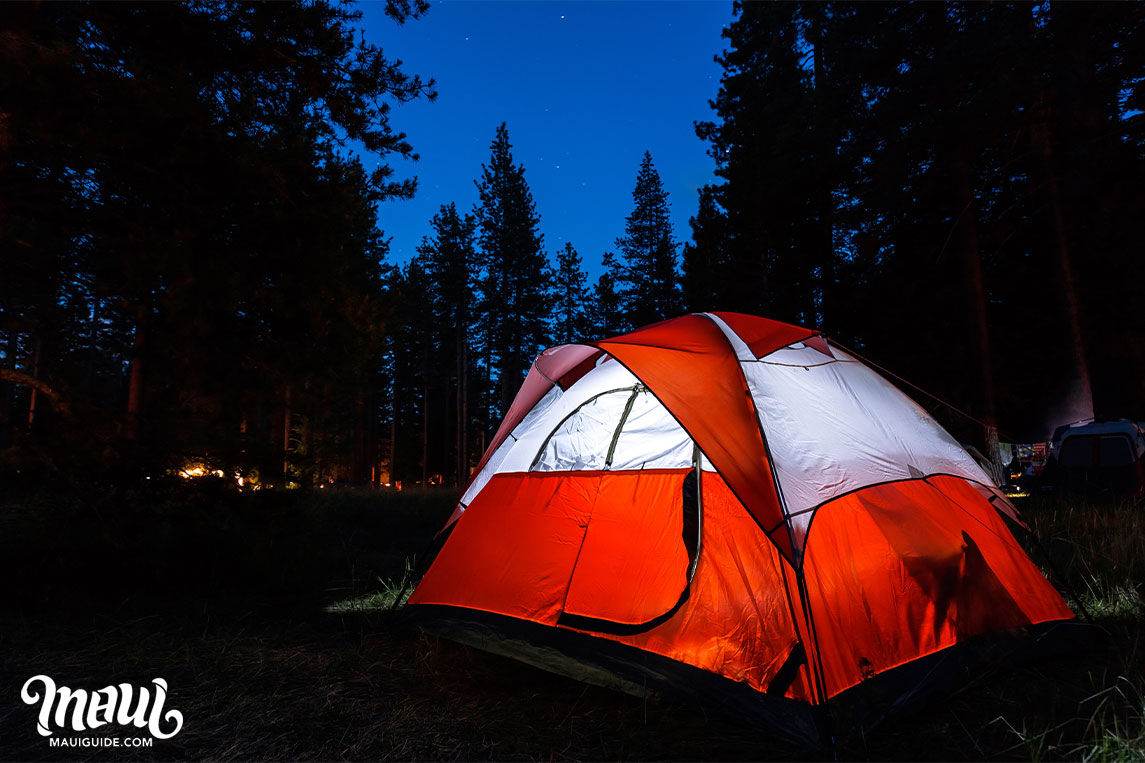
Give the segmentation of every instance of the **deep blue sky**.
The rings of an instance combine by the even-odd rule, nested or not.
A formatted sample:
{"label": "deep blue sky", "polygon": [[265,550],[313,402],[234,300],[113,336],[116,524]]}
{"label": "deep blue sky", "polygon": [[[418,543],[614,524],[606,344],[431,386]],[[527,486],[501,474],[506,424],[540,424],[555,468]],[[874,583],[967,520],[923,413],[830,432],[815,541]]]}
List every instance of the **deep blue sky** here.
{"label": "deep blue sky", "polygon": [[516,163],[522,164],[535,200],[549,257],[570,240],[595,278],[602,255],[623,232],[625,217],[632,211],[632,193],[643,152],[649,150],[669,195],[676,240],[689,240],[688,218],[696,212],[698,188],[713,180],[713,163],[694,132],[693,121],[713,118],[708,103],[718,92],[721,70],[712,57],[724,49],[721,29],[733,19],[731,1],[636,2],[435,0],[425,17],[400,26],[385,17],[382,3],[362,2],[366,39],[380,46],[388,57],[402,59],[405,72],[437,79],[438,101],[393,106],[391,127],[407,134],[421,161],[391,161],[398,177],[418,176],[420,186],[414,200],[386,202],[380,209],[380,225],[391,242],[390,262],[405,263],[429,230],[429,221],[443,203],[456,202],[460,211],[469,211],[478,198],[473,184],[487,160],[497,125],[506,121]]}

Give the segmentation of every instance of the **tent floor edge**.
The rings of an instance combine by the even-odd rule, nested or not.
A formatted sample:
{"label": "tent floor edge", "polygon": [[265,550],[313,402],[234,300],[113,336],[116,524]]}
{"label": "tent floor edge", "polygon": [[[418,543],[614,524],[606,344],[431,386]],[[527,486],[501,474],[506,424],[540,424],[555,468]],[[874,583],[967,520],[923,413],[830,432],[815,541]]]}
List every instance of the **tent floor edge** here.
{"label": "tent floor edge", "polygon": [[507,657],[575,680],[641,697],[649,693],[718,710],[732,723],[749,723],[801,747],[828,750],[821,709],[790,698],[766,695],[744,684],[664,656],[582,632],[549,626],[499,614],[448,605],[419,604],[406,606],[408,622],[428,632],[485,651]]}
{"label": "tent floor edge", "polygon": [[984,675],[997,674],[1091,648],[1102,635],[1101,628],[1074,619],[1048,621],[1019,628],[980,635],[880,673],[832,697],[828,704],[831,717],[837,728],[850,730],[837,742],[845,746],[856,742],[860,734],[877,726],[884,720],[908,710],[916,712],[925,708],[927,702],[947,696],[960,685]]}
{"label": "tent floor edge", "polygon": [[847,731],[834,741],[840,750],[859,743],[861,736],[888,718],[908,710],[917,711],[971,680],[1091,648],[1102,637],[1101,629],[1074,619],[1050,621],[1010,630],[981,635],[883,672],[832,697],[825,707],[760,692],[746,685],[679,661],[587,633],[551,626],[489,612],[448,605],[419,604],[406,606],[407,622],[422,630],[487,652],[504,656],[575,680],[640,697],[653,694],[718,710],[731,722],[753,725],[797,745],[830,754],[832,745],[826,717],[830,714],[830,729]]}

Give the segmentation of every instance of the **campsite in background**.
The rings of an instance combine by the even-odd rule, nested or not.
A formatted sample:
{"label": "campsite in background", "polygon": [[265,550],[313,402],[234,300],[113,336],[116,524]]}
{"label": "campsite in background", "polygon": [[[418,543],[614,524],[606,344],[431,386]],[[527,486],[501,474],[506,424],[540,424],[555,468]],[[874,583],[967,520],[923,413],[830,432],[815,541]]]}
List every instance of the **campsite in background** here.
{"label": "campsite in background", "polygon": [[[694,197],[672,195],[676,157],[652,141],[623,168],[624,201],[601,226],[616,233],[608,250],[592,251],[551,233],[563,218],[537,194],[534,147],[553,140],[500,117],[438,126],[482,155],[459,173],[474,195],[449,199],[404,171],[421,149],[401,107],[461,97],[455,84],[397,60],[386,36],[459,10],[415,0],[359,5],[310,0],[296,3],[9,3],[0,10],[0,596],[4,759],[75,758],[47,744],[18,688],[41,673],[72,689],[165,681],[186,726],[148,749],[100,748],[94,757],[497,759],[1135,758],[1145,754],[1145,554],[1145,326],[1138,295],[1145,271],[1145,5],[1101,3],[729,3],[710,91],[687,129],[711,160]],[[419,244],[400,258],[386,229],[416,197],[434,199]],[[580,13],[630,13],[605,2],[577,7]],[[599,113],[603,141],[624,119]],[[673,225],[672,209],[690,209],[690,231]],[[668,53],[632,39],[650,57]]]}

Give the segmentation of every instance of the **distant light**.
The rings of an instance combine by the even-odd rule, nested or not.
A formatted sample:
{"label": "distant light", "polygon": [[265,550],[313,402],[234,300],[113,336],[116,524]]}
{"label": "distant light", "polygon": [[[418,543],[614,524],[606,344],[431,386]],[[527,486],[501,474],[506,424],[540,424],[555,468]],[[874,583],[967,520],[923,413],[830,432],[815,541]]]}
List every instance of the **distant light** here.
{"label": "distant light", "polygon": [[204,476],[208,473],[206,468],[200,463],[192,463],[190,462],[185,464],[183,468],[179,471],[179,476],[186,479],[198,478]]}

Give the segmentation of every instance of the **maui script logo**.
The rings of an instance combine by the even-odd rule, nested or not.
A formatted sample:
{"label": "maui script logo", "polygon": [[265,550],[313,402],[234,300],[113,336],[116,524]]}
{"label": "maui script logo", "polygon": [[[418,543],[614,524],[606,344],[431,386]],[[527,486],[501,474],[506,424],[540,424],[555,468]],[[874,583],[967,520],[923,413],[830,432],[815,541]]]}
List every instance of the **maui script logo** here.
{"label": "maui script logo", "polygon": [[[65,686],[57,686],[53,679],[45,675],[37,675],[27,680],[20,693],[24,704],[33,705],[40,703],[37,730],[42,737],[53,736],[54,729],[82,732],[110,724],[146,728],[155,739],[168,739],[179,733],[183,724],[183,714],[177,710],[163,712],[168,686],[163,678],[154,678],[152,690],[145,686],[137,687],[124,683],[89,692],[83,689],[73,690]],[[162,727],[164,723],[174,725],[164,732]]]}

